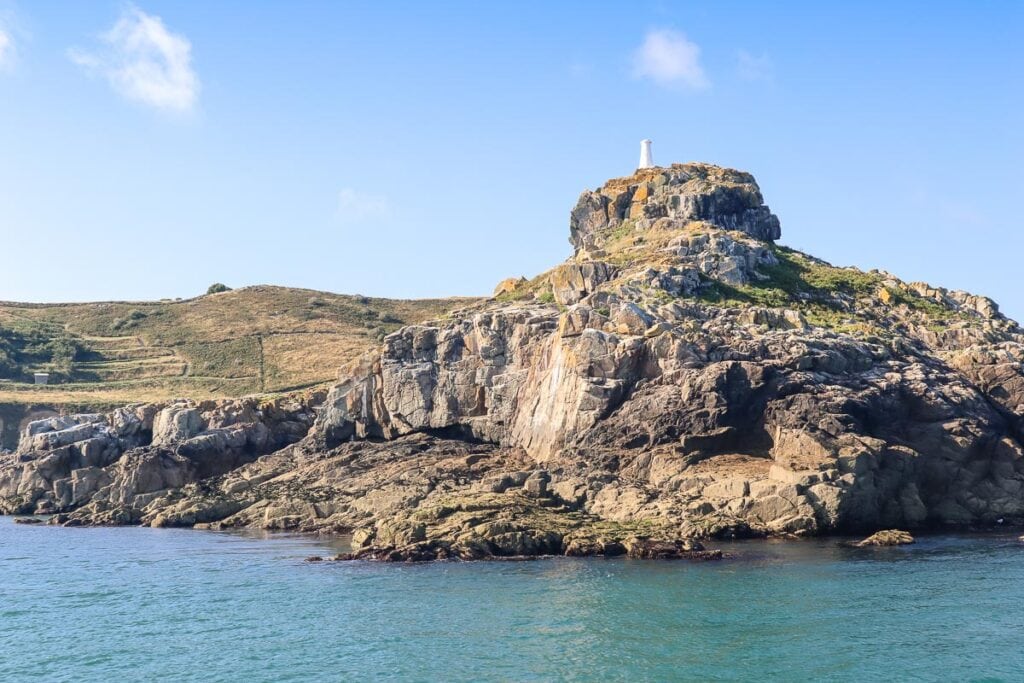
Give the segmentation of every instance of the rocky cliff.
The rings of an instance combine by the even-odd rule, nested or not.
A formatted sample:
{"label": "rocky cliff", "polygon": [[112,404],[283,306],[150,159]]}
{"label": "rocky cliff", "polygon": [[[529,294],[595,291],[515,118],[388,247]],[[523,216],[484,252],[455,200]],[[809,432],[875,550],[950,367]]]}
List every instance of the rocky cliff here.
{"label": "rocky cliff", "polygon": [[775,244],[781,230],[751,175],[703,163],[641,170],[581,196],[570,217],[571,259],[535,279],[504,280],[491,300],[469,306],[436,323],[407,326],[386,337],[381,347],[343,370],[338,383],[321,402],[146,407],[30,424],[18,449],[0,464],[0,511],[56,513],[64,524],[130,523],[352,531],[359,555],[394,559],[554,553],[671,556],[696,552],[689,539],[730,536],[809,534],[1024,521],[1024,333],[986,298],[900,280],[884,272],[839,268]]}

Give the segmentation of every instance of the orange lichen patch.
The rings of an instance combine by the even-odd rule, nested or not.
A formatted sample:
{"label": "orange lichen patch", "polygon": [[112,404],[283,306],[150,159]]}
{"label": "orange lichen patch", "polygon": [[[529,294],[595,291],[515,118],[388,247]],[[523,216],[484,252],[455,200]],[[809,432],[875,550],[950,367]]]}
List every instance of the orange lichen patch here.
{"label": "orange lichen patch", "polygon": [[729,168],[703,163],[677,163],[667,167],[658,167],[639,169],[631,175],[609,180],[601,188],[606,194],[624,190],[642,183],[657,183],[659,177],[665,177],[667,172],[677,171],[684,171],[694,180],[724,185],[754,183],[753,176],[748,173]]}
{"label": "orange lichen patch", "polygon": [[525,286],[528,282],[525,277],[510,277],[499,282],[494,291],[493,295],[496,297],[504,294],[508,294],[512,293],[519,288]]}

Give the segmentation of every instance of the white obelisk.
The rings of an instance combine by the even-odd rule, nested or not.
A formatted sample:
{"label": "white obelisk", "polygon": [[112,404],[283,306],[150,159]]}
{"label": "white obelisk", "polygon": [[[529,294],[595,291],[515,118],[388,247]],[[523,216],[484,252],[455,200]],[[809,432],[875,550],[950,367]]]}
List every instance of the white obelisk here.
{"label": "white obelisk", "polygon": [[640,159],[638,167],[639,169],[650,168],[654,167],[651,150],[652,141],[649,139],[643,139],[640,144]]}

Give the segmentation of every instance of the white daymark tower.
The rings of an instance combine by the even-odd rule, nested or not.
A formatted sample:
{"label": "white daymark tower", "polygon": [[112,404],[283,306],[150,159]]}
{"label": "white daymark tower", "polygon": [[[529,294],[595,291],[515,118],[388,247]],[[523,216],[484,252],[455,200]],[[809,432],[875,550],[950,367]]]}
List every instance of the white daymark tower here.
{"label": "white daymark tower", "polygon": [[640,159],[638,167],[639,169],[650,168],[654,167],[651,150],[652,141],[649,139],[643,139],[640,144]]}

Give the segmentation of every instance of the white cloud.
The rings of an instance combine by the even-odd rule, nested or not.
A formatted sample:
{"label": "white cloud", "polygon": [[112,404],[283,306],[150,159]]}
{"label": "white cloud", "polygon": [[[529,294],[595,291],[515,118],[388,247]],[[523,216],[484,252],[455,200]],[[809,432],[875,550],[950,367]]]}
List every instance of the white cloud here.
{"label": "white cloud", "polygon": [[774,65],[771,60],[767,55],[755,56],[741,49],[737,55],[737,72],[740,78],[749,81],[759,81],[770,82],[774,80]]}
{"label": "white cloud", "polygon": [[664,87],[683,87],[693,89],[703,89],[709,87],[710,83],[700,63],[700,47],[686,38],[684,34],[670,29],[650,30],[646,35],[642,44],[636,51],[633,58],[633,77],[649,79]]}
{"label": "white cloud", "polygon": [[187,38],[168,30],[160,17],[147,14],[130,5],[114,26],[99,37],[104,46],[97,52],[88,52],[72,48],[67,52],[71,60],[91,72],[105,77],[116,91],[128,99],[161,109],[183,112],[192,111],[197,101],[200,89],[200,81],[192,66],[191,45]]}
{"label": "white cloud", "polygon": [[393,213],[387,197],[365,193],[350,187],[340,189],[338,196],[338,202],[337,215],[340,221],[347,224],[362,224],[388,218]]}
{"label": "white cloud", "polygon": [[11,34],[2,26],[0,26],[0,71],[10,70],[13,66],[15,55],[15,45]]}

